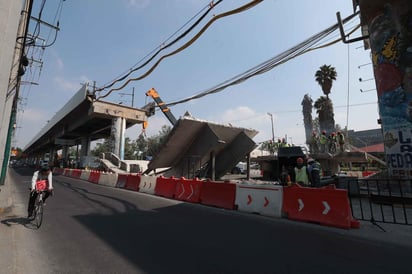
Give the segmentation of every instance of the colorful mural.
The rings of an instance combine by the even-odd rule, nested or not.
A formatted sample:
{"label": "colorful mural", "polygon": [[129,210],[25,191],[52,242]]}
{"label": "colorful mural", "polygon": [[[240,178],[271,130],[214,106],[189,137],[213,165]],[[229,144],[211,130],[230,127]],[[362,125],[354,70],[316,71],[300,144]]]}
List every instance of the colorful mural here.
{"label": "colorful mural", "polygon": [[369,29],[373,63],[378,97],[380,115],[385,143],[385,152],[390,175],[402,177],[412,178],[412,6],[408,9],[404,10],[397,9],[390,4],[385,4],[383,11],[372,20],[369,25]]}

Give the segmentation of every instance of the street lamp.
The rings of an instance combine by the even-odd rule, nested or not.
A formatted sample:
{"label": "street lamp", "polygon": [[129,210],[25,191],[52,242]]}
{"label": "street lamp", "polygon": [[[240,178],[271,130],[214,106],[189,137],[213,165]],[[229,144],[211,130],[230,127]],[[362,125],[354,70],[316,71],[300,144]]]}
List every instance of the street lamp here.
{"label": "street lamp", "polygon": [[270,116],[271,120],[272,134],[272,141],[273,143],[275,138],[274,135],[274,128],[273,119],[273,115],[272,114],[268,112],[267,114]]}

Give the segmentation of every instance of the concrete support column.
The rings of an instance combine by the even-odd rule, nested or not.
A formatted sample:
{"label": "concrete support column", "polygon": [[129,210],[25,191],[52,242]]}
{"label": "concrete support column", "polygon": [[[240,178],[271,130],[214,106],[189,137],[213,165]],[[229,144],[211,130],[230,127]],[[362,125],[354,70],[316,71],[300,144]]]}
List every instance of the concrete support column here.
{"label": "concrete support column", "polygon": [[64,163],[63,164],[65,168],[69,165],[69,161],[68,156],[69,149],[68,145],[64,145],[62,151],[62,158],[64,159]]}
{"label": "concrete support column", "polygon": [[390,176],[405,178],[412,178],[412,22],[412,0],[394,0],[390,1],[376,0],[361,0],[360,5],[362,24],[368,26],[370,37],[370,44],[372,52],[372,59],[376,84],[380,117],[383,133],[387,167]]}
{"label": "concrete support column", "polygon": [[119,117],[113,119],[112,129],[111,136],[112,149],[112,153],[120,157],[120,152],[122,129],[122,119]]}
{"label": "concrete support column", "polygon": [[89,156],[90,154],[90,146],[91,142],[89,137],[83,137],[81,140],[81,144],[80,157]]}
{"label": "concrete support column", "polygon": [[120,160],[124,160],[125,139],[126,125],[126,119],[121,117],[118,117],[113,119],[112,130],[111,135],[112,153],[113,153],[118,156]]}
{"label": "concrete support column", "polygon": [[126,120],[125,118],[121,118],[121,130],[120,147],[120,155],[119,153],[120,160],[124,160],[125,141],[125,139],[126,124]]}
{"label": "concrete support column", "polygon": [[54,147],[51,147],[49,151],[49,160],[48,165],[52,168],[54,165],[55,154],[55,150]]}
{"label": "concrete support column", "polygon": [[78,168],[82,168],[86,167],[87,164],[88,166],[88,161],[87,156],[91,155],[90,154],[90,146],[91,142],[89,137],[83,137],[82,139],[81,137],[80,152],[79,150],[77,154],[78,164],[79,164]]}

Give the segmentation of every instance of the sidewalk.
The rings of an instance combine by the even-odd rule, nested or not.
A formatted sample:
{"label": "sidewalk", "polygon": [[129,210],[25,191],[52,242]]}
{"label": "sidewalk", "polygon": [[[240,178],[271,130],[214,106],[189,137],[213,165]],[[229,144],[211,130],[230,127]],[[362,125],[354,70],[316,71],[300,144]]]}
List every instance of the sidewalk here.
{"label": "sidewalk", "polygon": [[10,177],[8,173],[6,177],[5,183],[4,185],[0,185],[0,214],[2,213],[6,213],[11,211],[13,204],[13,193],[11,184],[9,180]]}

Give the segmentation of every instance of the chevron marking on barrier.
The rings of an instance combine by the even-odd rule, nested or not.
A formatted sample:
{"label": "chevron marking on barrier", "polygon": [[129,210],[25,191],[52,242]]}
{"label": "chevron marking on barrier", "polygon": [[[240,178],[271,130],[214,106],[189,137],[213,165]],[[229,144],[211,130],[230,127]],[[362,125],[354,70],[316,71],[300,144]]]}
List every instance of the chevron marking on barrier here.
{"label": "chevron marking on barrier", "polygon": [[250,205],[252,203],[252,199],[251,195],[246,196],[248,197],[248,200],[247,205]]}
{"label": "chevron marking on barrier", "polygon": [[185,191],[184,186],[185,185],[181,184],[182,188],[182,190],[181,194],[179,194],[178,198],[181,198],[184,194]]}
{"label": "chevron marking on barrier", "polygon": [[330,210],[330,207],[328,203],[326,202],[328,201],[322,201],[322,205],[323,204],[325,208],[323,212],[322,213],[323,215],[327,215]]}
{"label": "chevron marking on barrier", "polygon": [[190,183],[191,193],[188,197],[187,200],[191,200],[190,199],[194,194],[194,190],[192,185]]}
{"label": "chevron marking on barrier", "polygon": [[299,206],[298,210],[299,212],[303,210],[304,206],[304,204],[302,200],[303,199],[298,199]]}
{"label": "chevron marking on barrier", "polygon": [[269,201],[265,195],[264,200],[265,200],[264,207],[267,207],[269,203]]}

